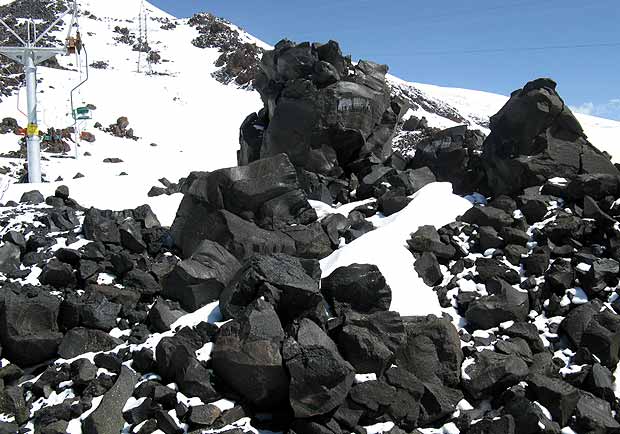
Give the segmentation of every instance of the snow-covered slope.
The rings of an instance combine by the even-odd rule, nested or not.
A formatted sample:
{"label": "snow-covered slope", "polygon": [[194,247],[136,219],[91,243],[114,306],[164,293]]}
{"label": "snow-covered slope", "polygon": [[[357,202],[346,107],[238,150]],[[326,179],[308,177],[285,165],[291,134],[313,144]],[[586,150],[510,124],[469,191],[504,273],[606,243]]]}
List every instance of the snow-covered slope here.
{"label": "snow-covered slope", "polygon": [[[213,64],[219,56],[218,49],[199,49],[190,43],[197,35],[196,29],[152,6],[147,6],[150,18],[168,18],[178,22],[178,27],[164,31],[156,21],[149,22],[148,36],[151,47],[159,51],[164,62],[152,65],[153,74],[137,73],[138,52],[132,51],[131,46],[115,41],[114,26],[126,27],[137,34],[141,0],[80,1],[81,9],[95,15],[98,19],[81,17],[79,23],[88,52],[89,63],[104,61],[111,66],[107,69],[90,69],[90,79],[80,90],[75,103],[96,105],[92,120],[85,123],[82,128],[96,135],[96,143],[80,143],[79,158],[50,159],[43,162],[43,171],[51,182],[61,176],[78,200],[85,204],[105,208],[122,208],[149,201],[158,214],[172,211],[161,217],[169,225],[179,202],[162,205],[169,197],[148,199],[146,193],[162,176],[174,181],[194,170],[208,170],[235,165],[239,126],[247,114],[261,105],[258,94],[219,84],[210,75],[217,69]],[[59,62],[71,71],[39,67],[39,112],[41,129],[66,127],[72,124],[69,98],[71,89],[80,82],[82,75],[76,69],[76,57],[59,58]],[[96,121],[106,126],[115,122],[119,116],[126,116],[139,139],[135,141],[113,137],[94,128]],[[0,117],[15,117],[22,126],[27,122],[17,107],[25,112],[25,89],[20,94],[6,99],[0,105]],[[18,149],[17,136],[8,134],[0,136],[0,149],[4,152]],[[2,201],[15,200],[32,185],[11,185]],[[37,187],[45,194],[53,191],[57,183]],[[124,162],[116,164],[102,163],[104,158],[118,157]],[[0,159],[0,166],[21,161]],[[149,70],[143,52],[141,70]],[[71,180],[79,171],[85,178]],[[128,177],[119,177],[120,172],[126,172]]]}

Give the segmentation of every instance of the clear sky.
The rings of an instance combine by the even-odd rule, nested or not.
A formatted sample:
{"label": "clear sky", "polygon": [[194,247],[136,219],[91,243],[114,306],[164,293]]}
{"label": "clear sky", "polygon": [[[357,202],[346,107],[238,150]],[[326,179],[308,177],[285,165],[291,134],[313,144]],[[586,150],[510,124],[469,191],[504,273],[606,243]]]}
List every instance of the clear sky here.
{"label": "clear sky", "polygon": [[225,18],[271,45],[284,37],[296,41],[325,41],[332,39],[339,41],[344,52],[352,55],[354,59],[364,58],[388,64],[392,73],[405,80],[448,86],[490,91],[507,95],[530,79],[546,76],[556,79],[560,93],[568,104],[582,112],[620,120],[620,0],[432,0],[428,1],[404,0],[315,0],[311,1],[287,0],[149,0],[155,5],[179,17],[187,17],[198,11],[206,11]]}

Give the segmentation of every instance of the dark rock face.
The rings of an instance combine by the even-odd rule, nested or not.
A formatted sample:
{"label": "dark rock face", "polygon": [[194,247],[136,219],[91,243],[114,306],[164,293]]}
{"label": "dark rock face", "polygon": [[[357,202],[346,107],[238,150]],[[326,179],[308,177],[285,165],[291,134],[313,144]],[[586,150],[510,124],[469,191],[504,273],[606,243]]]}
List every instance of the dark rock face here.
{"label": "dark rock face", "polygon": [[529,371],[526,363],[518,357],[513,355],[505,355],[486,350],[474,355],[475,363],[468,369],[466,368],[464,372],[468,378],[463,380],[463,384],[472,396],[479,398],[486,393],[490,393],[501,390],[516,384],[525,379]]}
{"label": "dark rock face", "polygon": [[[305,167],[316,173],[330,174],[334,167],[333,160],[346,164],[360,156],[359,152],[373,152],[375,156],[384,159],[390,154],[389,141],[399,114],[392,111],[389,90],[384,78],[388,67],[363,61],[355,67],[341,53],[338,44],[332,41],[324,45],[304,43],[297,45],[289,41],[280,41],[274,51],[265,53],[256,82],[257,89],[263,98],[270,122],[265,134],[260,153],[261,157],[271,156],[281,152],[287,152],[296,166]],[[305,140],[297,145],[295,150],[290,148],[292,136]],[[344,149],[336,138],[348,137],[350,146]],[[242,143],[240,164],[246,164],[250,161],[243,161],[244,152]],[[389,123],[383,123],[383,119],[391,119]],[[280,89],[276,94],[272,89]]]}
{"label": "dark rock face", "polygon": [[220,299],[220,309],[225,319],[240,317],[251,303],[260,297],[264,297],[265,301],[273,305],[283,323],[286,323],[316,309],[323,299],[319,290],[318,281],[312,274],[318,267],[317,261],[299,259],[285,255],[280,254],[267,256],[254,256],[250,257],[222,293]]}
{"label": "dark rock face", "polygon": [[202,347],[205,342],[204,338],[194,330],[186,327],[180,330],[175,336],[162,339],[156,347],[156,367],[163,377],[178,384],[179,390],[188,396],[196,396],[206,403],[215,401],[221,397],[211,385],[209,371],[197,360],[196,351]]}
{"label": "dark rock face", "polygon": [[403,318],[406,335],[406,342],[397,353],[396,364],[412,373],[421,380],[427,382],[440,382],[453,387],[458,385],[460,380],[460,368],[463,358],[463,354],[461,350],[460,339],[454,326],[446,319],[429,316],[427,317],[407,317]]}
{"label": "dark rock face", "polygon": [[360,373],[375,373],[379,376],[391,366],[397,353],[406,340],[405,328],[398,313],[385,311],[367,315],[351,312],[345,313],[345,322],[336,342],[343,357]]}
{"label": "dark rock face", "polygon": [[122,411],[125,404],[132,394],[135,385],[140,377],[129,368],[123,366],[119,375],[114,384],[105,394],[100,404],[95,411],[88,416],[82,423],[82,428],[85,434],[115,434],[121,431],[125,423]]}
{"label": "dark rock face", "polygon": [[428,252],[424,252],[416,262],[414,266],[416,271],[425,284],[432,287],[439,284],[443,279],[443,275],[437,257],[432,253]]}
{"label": "dark rock face", "polygon": [[297,329],[295,338],[289,338],[284,342],[283,355],[287,369],[291,377],[290,383],[289,400],[296,417],[301,418],[316,416],[328,413],[343,403],[353,383],[355,372],[352,366],[341,357],[335,344],[315,323],[308,319],[302,319]]}
{"label": "dark rock face", "polygon": [[579,307],[571,311],[561,323],[561,328],[573,345],[578,348],[582,347],[586,348],[601,360],[601,364],[613,370],[618,365],[620,349],[620,317],[607,309],[601,309],[602,305],[597,299]]}
{"label": "dark rock face", "polygon": [[[292,240],[278,232],[271,232],[290,224],[306,224],[316,220],[316,213],[309,204],[304,193],[299,187],[295,170],[286,155],[281,154],[258,161],[246,166],[222,169],[209,173],[192,173],[187,181],[186,193],[178,212],[171,230],[175,243],[182,249],[185,256],[190,256],[202,240],[207,239],[217,242],[226,248],[238,258],[246,256],[251,252],[257,252],[256,245],[264,245],[260,252],[275,253],[295,248]],[[260,226],[263,230],[258,229],[255,225]]]}
{"label": "dark rock face", "polygon": [[4,356],[13,362],[21,366],[31,366],[52,359],[56,353],[63,336],[58,330],[58,315],[60,307],[60,301],[55,297],[46,294],[40,293],[33,297],[16,294],[7,289],[3,293],[0,302],[0,335]]}
{"label": "dark rock face", "polygon": [[162,285],[162,294],[170,299],[178,301],[184,309],[190,312],[194,311],[203,306],[218,299],[221,292],[241,266],[237,259],[216,242],[206,240],[201,243],[190,257],[178,263],[170,273],[163,278]]}
{"label": "dark rock face", "polygon": [[9,274],[19,269],[20,261],[20,247],[10,242],[5,242],[0,248],[0,272],[5,274]]}
{"label": "dark rock face", "polygon": [[511,98],[499,112],[491,118],[491,133],[485,141],[483,156],[488,186],[494,194],[517,193],[527,187],[544,184],[546,180],[555,177],[573,178],[580,174],[595,173],[608,174],[618,177],[620,173],[606,156],[588,142],[582,128],[568,107],[556,92],[556,83],[549,79],[539,79],[526,84],[524,88],[513,92]]}
{"label": "dark rock face", "polygon": [[71,295],[62,302],[59,317],[59,322],[64,330],[70,329],[74,327],[81,326],[102,330],[108,332],[116,326],[116,320],[122,308],[121,304],[110,302],[103,294],[93,291],[81,297]]}
{"label": "dark rock face", "polygon": [[504,281],[500,279],[496,289],[493,294],[481,297],[471,302],[465,314],[466,319],[475,325],[485,330],[497,326],[503,322],[510,321],[525,321],[529,312],[529,297],[527,291],[516,289]]}
{"label": "dark rock face", "polygon": [[353,264],[346,267],[341,267],[335,270],[322,281],[321,289],[327,301],[338,311],[350,309],[362,313],[370,313],[389,310],[392,297],[391,290],[380,271],[375,265],[363,264]]}
{"label": "dark rock face", "polygon": [[428,167],[436,176],[438,181],[453,183],[454,192],[464,194],[475,190],[477,185],[480,181],[478,172],[469,169],[478,166],[479,157],[477,155],[482,149],[484,135],[478,131],[469,130],[465,124],[440,131],[430,137],[424,139],[417,143],[414,157],[410,162],[408,167],[416,169],[424,167]]}
{"label": "dark rock face", "polygon": [[[343,56],[337,43],[331,40],[326,44],[295,43],[284,40],[276,44],[275,50],[264,53],[254,85],[263,98],[264,108],[257,114],[250,115],[242,127],[238,159],[239,165],[246,165],[258,159],[286,153],[296,168],[303,172],[341,180],[346,179],[345,173],[355,172],[360,179],[367,174],[354,169],[355,162],[364,159],[379,164],[387,160],[391,153],[391,140],[398,122],[407,109],[402,99],[390,95],[390,90],[385,78],[387,66],[361,60],[355,67],[349,59]],[[255,126],[264,131],[257,135]],[[305,186],[306,191],[310,192],[311,188]]]}
{"label": "dark rock face", "polygon": [[612,417],[611,408],[608,402],[602,400],[587,392],[582,392],[576,407],[575,416],[577,420],[577,427],[586,432],[597,432],[615,434],[620,433],[620,424]]}
{"label": "dark rock face", "polygon": [[555,420],[562,426],[568,425],[569,420],[573,413],[580,398],[579,390],[571,385],[559,379],[550,378],[539,374],[528,377],[528,382],[536,399],[548,409]]}
{"label": "dark rock face", "polygon": [[288,400],[288,388],[289,382],[287,373],[283,365],[283,359],[280,351],[285,335],[277,315],[272,306],[259,299],[254,305],[249,308],[244,315],[237,319],[229,322],[220,328],[212,353],[214,372],[229,386],[259,408],[265,409],[278,409]]}
{"label": "dark rock face", "polygon": [[104,332],[99,330],[95,330],[78,327],[71,330],[65,335],[58,348],[58,354],[65,359],[69,359],[84,353],[91,352],[110,351],[123,342],[115,338]]}

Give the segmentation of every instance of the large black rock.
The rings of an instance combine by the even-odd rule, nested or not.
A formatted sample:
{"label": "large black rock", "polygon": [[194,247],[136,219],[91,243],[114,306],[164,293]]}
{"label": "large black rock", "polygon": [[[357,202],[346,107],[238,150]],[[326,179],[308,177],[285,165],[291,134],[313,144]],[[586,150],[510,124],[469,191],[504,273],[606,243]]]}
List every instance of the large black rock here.
{"label": "large black rock", "polygon": [[21,254],[20,247],[10,242],[6,242],[0,246],[0,273],[9,274],[20,269],[20,256]]}
{"label": "large black rock", "polygon": [[406,340],[405,330],[400,316],[397,312],[381,311],[373,314],[360,314],[353,312],[346,313],[344,326],[338,336],[337,342],[341,353],[346,360],[351,363],[358,373],[375,373],[379,376],[392,365],[397,352]]}
{"label": "large black rock", "polygon": [[[239,258],[249,253],[258,251],[252,244],[282,244],[276,235],[269,237],[269,232],[256,228],[255,224],[270,231],[291,224],[306,224],[316,220],[316,213],[308,203],[305,193],[300,189],[295,169],[285,154],[280,154],[254,162],[246,166],[221,169],[210,173],[200,172],[192,173],[186,183],[186,191],[171,230],[175,244],[181,248],[186,257],[190,256],[202,240],[207,239],[218,242]],[[265,246],[260,252],[278,252],[286,249],[275,250]],[[259,243],[261,238],[272,240]],[[230,216],[238,216],[236,220]]]}
{"label": "large black rock", "polygon": [[463,355],[459,335],[453,324],[445,318],[439,318],[432,315],[426,317],[404,317],[403,319],[406,335],[406,341],[397,353],[396,364],[412,373],[421,380],[425,382],[439,382],[453,387],[459,385]]}
{"label": "large black rock", "polygon": [[335,270],[327,277],[322,280],[321,289],[327,300],[337,311],[352,309],[361,313],[370,313],[389,310],[392,297],[391,290],[381,272],[374,264],[353,264],[345,267],[340,267]]}
{"label": "large black rock", "polygon": [[42,293],[29,297],[25,295],[16,294],[7,288],[0,297],[0,336],[4,356],[13,362],[21,366],[32,366],[50,359],[55,356],[63,335],[58,330],[58,315],[61,301],[55,297]]}
{"label": "large black rock", "polygon": [[155,354],[158,372],[165,378],[178,384],[179,390],[187,396],[199,397],[205,403],[216,401],[220,396],[211,385],[209,372],[198,360],[195,352],[203,346],[204,340],[195,330],[186,327],[182,329],[174,336],[164,338],[158,343]]}
{"label": "large black rock", "polygon": [[618,177],[620,173],[607,157],[588,142],[581,126],[568,107],[556,92],[556,84],[552,79],[542,78],[526,84],[524,88],[513,92],[510,99],[498,113],[491,117],[490,124],[491,132],[483,144],[483,157],[489,190],[495,195],[504,193],[509,194],[518,193],[525,188],[544,184],[549,178],[560,177],[570,179],[585,173],[604,173]]}
{"label": "large black rock", "polygon": [[178,301],[185,310],[192,312],[201,307],[218,299],[221,292],[241,266],[237,259],[219,244],[212,241],[206,240],[201,243],[190,257],[178,263],[171,272],[162,279],[162,294],[170,299]]}
{"label": "large black rock", "polygon": [[284,40],[275,45],[275,49],[264,54],[256,80],[256,87],[264,101],[267,127],[262,137],[254,134],[244,134],[247,129],[242,130],[239,164],[247,164],[259,155],[263,158],[286,152],[294,165],[312,172],[332,176],[339,176],[346,165],[357,159],[371,154],[384,162],[391,154],[391,140],[398,122],[406,110],[404,103],[390,95],[390,90],[386,80],[387,66],[365,61],[353,65],[350,59],[343,57],[337,42],[331,41],[324,45],[305,43],[297,44]]}
{"label": "large black rock", "polygon": [[526,363],[517,356],[500,354],[487,350],[480,352],[474,353],[474,363],[466,367],[463,371],[463,387],[475,398],[479,399],[488,394],[492,394],[514,385],[525,379],[529,371]]}
{"label": "large black rock", "polygon": [[571,343],[577,348],[582,347],[586,348],[600,359],[600,363],[612,370],[614,370],[619,360],[620,346],[620,318],[617,314],[606,307],[604,309],[601,302],[595,300],[574,309],[565,317],[560,326],[561,330],[565,333]]}
{"label": "large black rock", "polygon": [[479,175],[474,171],[470,170],[470,167],[475,167],[485,136],[479,131],[469,130],[466,125],[459,125],[439,132],[417,143],[414,156],[409,165],[414,168],[429,167],[436,176],[438,181],[451,182],[455,190],[458,194],[471,192],[475,190]]}
{"label": "large black rock", "polygon": [[495,282],[496,287],[491,295],[481,297],[471,302],[465,314],[465,318],[474,325],[485,330],[497,326],[503,322],[512,321],[525,321],[529,313],[529,296],[526,290],[516,289],[501,279]]}
{"label": "large black rock", "polygon": [[69,331],[63,338],[58,348],[58,353],[62,358],[69,359],[88,352],[99,352],[112,350],[123,342],[103,331],[77,327]]}
{"label": "large black rock", "polygon": [[301,259],[281,254],[267,256],[256,255],[248,259],[222,293],[220,297],[220,309],[225,319],[241,317],[247,306],[262,296],[269,303],[273,305],[283,322],[287,323],[305,313],[313,311],[324,300],[319,290],[318,280],[309,273],[318,268],[318,261]]}
{"label": "large black rock", "polygon": [[535,399],[548,409],[555,420],[562,426],[567,426],[580,398],[579,390],[571,385],[562,380],[555,378],[550,378],[540,374],[536,374],[529,377],[528,381]]}
{"label": "large black rock", "polygon": [[85,434],[115,434],[121,431],[125,424],[122,411],[127,401],[131,396],[139,377],[136,373],[129,368],[122,366],[120,374],[112,387],[104,394],[100,404],[82,423],[82,429]]}
{"label": "large black rock", "polygon": [[345,361],[339,353],[335,343],[325,333],[322,329],[309,319],[302,319],[299,324],[294,337],[286,339],[283,346],[283,355],[290,378],[289,402],[297,418],[306,418],[326,414],[333,410],[343,403],[351,388],[355,375],[355,371],[349,363]]}
{"label": "large black rock", "polygon": [[281,349],[285,336],[279,318],[271,305],[259,299],[240,317],[223,325],[220,329],[212,353],[213,367],[216,375],[235,391],[257,407],[265,410],[272,409],[281,409],[288,399],[289,378],[283,363]]}

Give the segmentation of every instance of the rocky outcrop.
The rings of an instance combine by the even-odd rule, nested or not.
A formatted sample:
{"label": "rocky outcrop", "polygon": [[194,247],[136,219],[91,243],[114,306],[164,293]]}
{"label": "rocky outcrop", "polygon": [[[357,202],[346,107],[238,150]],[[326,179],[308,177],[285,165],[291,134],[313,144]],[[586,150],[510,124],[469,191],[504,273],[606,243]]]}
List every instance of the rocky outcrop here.
{"label": "rocky outcrop", "polygon": [[571,179],[578,175],[599,173],[620,176],[620,172],[611,162],[608,157],[588,142],[582,127],[556,91],[556,83],[550,79],[537,79],[526,84],[524,88],[513,92],[510,99],[498,113],[491,117],[490,127],[491,133],[484,143],[483,159],[489,189],[495,195],[506,193],[517,193],[525,188],[542,184],[549,179],[556,177]]}

